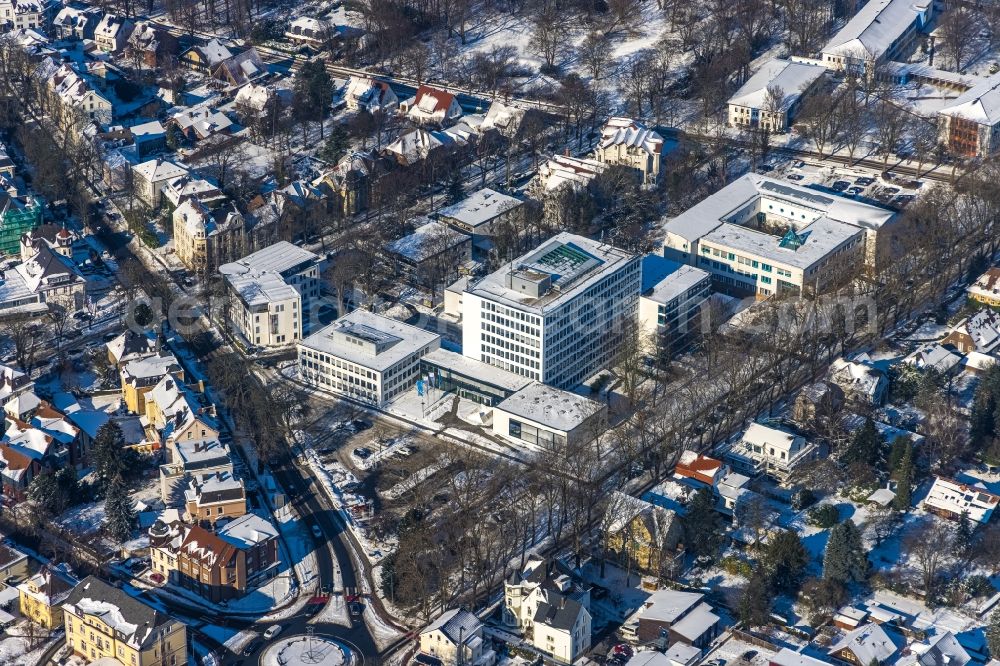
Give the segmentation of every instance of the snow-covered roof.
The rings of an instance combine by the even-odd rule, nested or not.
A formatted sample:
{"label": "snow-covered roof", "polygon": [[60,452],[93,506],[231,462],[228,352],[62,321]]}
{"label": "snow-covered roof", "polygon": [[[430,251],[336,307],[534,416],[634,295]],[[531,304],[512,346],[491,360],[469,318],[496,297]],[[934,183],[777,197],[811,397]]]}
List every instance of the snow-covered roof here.
{"label": "snow-covered roof", "polygon": [[826,68],[821,65],[790,61],[776,58],[768,61],[743,84],[729,100],[729,104],[757,109],[761,109],[768,105],[770,89],[780,89],[783,94],[776,107],[768,111],[787,111],[795,102],[802,93],[824,74]]}
{"label": "snow-covered roof", "polygon": [[923,504],[925,507],[937,511],[941,511],[953,516],[957,516],[967,511],[970,520],[984,524],[988,523],[1000,500],[1000,496],[990,492],[980,481],[973,485],[962,483],[953,479],[937,476]]}
{"label": "snow-covered roof", "polygon": [[933,368],[941,372],[946,372],[963,360],[960,355],[936,342],[931,342],[922,345],[915,350],[911,354],[904,358],[904,362],[914,366],[919,369]]}
{"label": "snow-covered roof", "polygon": [[205,58],[208,65],[212,67],[227,59],[232,57],[232,52],[226,47],[220,43],[218,39],[213,39],[202,46],[197,47]]}
{"label": "snow-covered roof", "polygon": [[420,128],[416,128],[410,131],[400,134],[398,138],[384,149],[387,153],[397,156],[410,163],[425,159],[432,151],[445,145],[440,132],[433,132]]}
{"label": "snow-covered roof", "polygon": [[393,366],[429,344],[435,347],[441,336],[362,309],[358,309],[342,317],[301,341],[299,347],[327,354],[372,370],[381,371]]}
{"label": "snow-covered roof", "polygon": [[398,99],[387,82],[367,77],[355,76],[350,78],[345,91],[345,98],[351,100],[360,107],[372,112],[387,107],[393,107],[398,106]]}
{"label": "snow-covered roof", "polygon": [[950,342],[949,338],[966,335],[970,338],[976,350],[986,353],[993,351],[1000,343],[1000,313],[988,308],[983,308],[965,320],[958,323],[943,340],[944,345]]}
{"label": "snow-covered roof", "polygon": [[887,382],[886,375],[869,363],[858,360],[850,360],[840,357],[831,364],[831,379],[844,389],[867,397],[874,400]]}
{"label": "snow-covered roof", "polygon": [[421,85],[416,92],[413,103],[408,112],[409,117],[419,121],[440,121],[446,119],[451,113],[460,115],[461,111],[456,102],[455,97],[452,93],[425,85]]}
{"label": "snow-covered roof", "polygon": [[274,525],[264,518],[254,513],[248,513],[228,523],[218,531],[219,537],[240,549],[246,549],[263,542],[278,538],[278,533]]}
{"label": "snow-covered roof", "polygon": [[422,357],[422,361],[440,368],[452,371],[463,376],[474,378],[479,381],[513,392],[520,390],[533,381],[525,377],[446,349],[440,348],[430,352]]}
{"label": "snow-covered roof", "polygon": [[481,125],[481,129],[496,129],[506,136],[511,137],[518,131],[526,113],[524,110],[517,107],[505,104],[499,101],[494,101],[488,110]]}
{"label": "snow-covered roof", "polygon": [[958,117],[984,125],[992,126],[1000,122],[1000,72],[985,79],[961,95],[950,104],[938,112],[943,115]]}
{"label": "snow-covered roof", "polygon": [[495,409],[529,420],[556,431],[569,432],[583,424],[591,417],[601,412],[604,408],[603,404],[574,393],[568,392],[537,382],[533,382],[496,405]]}
{"label": "snow-covered roof", "polygon": [[168,161],[157,158],[140,164],[134,167],[134,173],[151,183],[155,183],[180,177],[188,174],[188,169],[184,166]]}
{"label": "snow-covered roof", "polygon": [[118,639],[123,641],[134,647],[143,648],[157,636],[153,629],[172,621],[172,619],[133,597],[123,590],[114,587],[90,575],[78,584],[70,594],[64,604],[63,608],[74,615],[95,617],[116,631]]}
{"label": "snow-covered roof", "polygon": [[265,306],[272,303],[280,303],[299,299],[299,292],[285,281],[279,274],[272,272],[236,275],[227,275],[225,279],[233,291],[247,307],[256,307]]}
{"label": "snow-covered roof", "polygon": [[223,275],[236,275],[259,274],[267,272],[274,272],[286,277],[304,270],[319,261],[321,257],[306,249],[285,241],[278,242],[245,256],[237,261],[224,264],[219,267],[219,272]]}
{"label": "snow-covered roof", "polygon": [[133,360],[125,364],[122,371],[125,381],[135,378],[140,379],[159,378],[171,372],[180,371],[180,365],[174,355],[154,355]]}
{"label": "snow-covered roof", "polygon": [[873,58],[882,56],[893,47],[899,38],[903,35],[916,23],[923,23],[931,10],[931,0],[870,0],[827,44],[821,51],[825,54],[832,54],[850,57]]}
{"label": "snow-covered roof", "polygon": [[646,600],[643,607],[640,611],[639,618],[643,619],[671,624],[690,610],[701,603],[705,595],[699,592],[690,592],[668,589],[663,589],[652,593]]}
{"label": "snow-covered roof", "polygon": [[181,109],[170,117],[182,131],[193,130],[198,138],[205,138],[228,129],[234,124],[226,114],[216,109],[211,108],[207,103],[199,106]]}
{"label": "snow-covered roof", "polygon": [[439,631],[443,634],[454,644],[466,643],[477,638],[482,626],[481,621],[473,614],[461,608],[456,608],[445,612],[429,624],[420,634],[424,634],[434,631]]}
{"label": "snow-covered roof", "polygon": [[774,666],[829,666],[829,662],[827,662],[791,649],[784,646],[782,649],[770,658],[770,663]]}
{"label": "snow-covered roof", "polygon": [[724,223],[704,235],[700,241],[748,254],[768,262],[794,267],[804,271],[823,261],[838,248],[861,236],[863,232],[861,228],[825,217],[821,217],[796,232],[800,240],[798,244],[786,244],[781,237],[736,224]]}
{"label": "snow-covered roof", "polygon": [[537,177],[545,190],[554,190],[565,184],[575,188],[588,185],[594,178],[605,170],[608,165],[595,159],[574,157],[566,155],[554,155],[539,167]]}
{"label": "snow-covered roof", "polygon": [[891,633],[878,624],[870,623],[849,632],[831,645],[827,650],[831,655],[846,649],[852,653],[856,659],[858,664],[870,664],[873,660],[879,663],[884,663],[897,653],[903,642],[895,633]]}
{"label": "snow-covered roof", "polygon": [[803,440],[803,438],[788,432],[756,423],[752,423],[747,429],[742,437],[742,441],[754,445],[764,447],[771,447],[786,451],[793,451],[796,447],[796,440]]}
{"label": "snow-covered roof", "polygon": [[413,232],[386,245],[386,250],[402,257],[414,263],[419,263],[471,240],[469,236],[453,229],[444,223],[435,221],[427,221],[416,228]]}
{"label": "snow-covered roof", "polygon": [[710,631],[721,620],[720,616],[713,612],[712,607],[706,603],[701,603],[677,622],[671,625],[670,631],[683,637],[692,643],[696,643],[705,633]]}
{"label": "snow-covered roof", "polygon": [[657,255],[648,255],[642,258],[642,297],[659,304],[665,304],[685,294],[688,290],[702,282],[710,280],[710,274],[702,269],[690,265],[672,261]]}
{"label": "snow-covered roof", "polygon": [[[636,256],[613,246],[578,235],[561,232],[538,247],[470,285],[467,291],[486,300],[503,303],[521,310],[540,314],[553,309],[635,260]],[[508,286],[510,276],[520,276],[535,281],[549,279],[552,285],[535,295]]]}
{"label": "snow-covered roof", "polygon": [[628,148],[639,148],[650,154],[659,154],[662,150],[664,143],[662,136],[633,119],[621,117],[611,117],[602,129],[599,147],[603,149],[613,146],[624,146]]}
{"label": "snow-covered roof", "polygon": [[438,213],[439,217],[455,221],[473,230],[480,225],[486,224],[513,209],[523,205],[523,201],[516,197],[500,193],[490,188],[482,188],[463,200],[442,209]]}

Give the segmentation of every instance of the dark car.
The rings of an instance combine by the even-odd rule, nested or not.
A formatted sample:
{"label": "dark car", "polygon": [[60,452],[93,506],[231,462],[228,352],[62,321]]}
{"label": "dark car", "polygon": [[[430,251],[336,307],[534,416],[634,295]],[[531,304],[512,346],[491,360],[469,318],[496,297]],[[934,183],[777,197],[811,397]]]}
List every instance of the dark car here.
{"label": "dark car", "polygon": [[869,177],[859,177],[855,179],[855,183],[862,186],[866,187],[871,185],[874,183],[874,179]]}
{"label": "dark car", "polygon": [[243,656],[250,656],[258,650],[260,645],[259,641],[253,641],[245,647],[243,652]]}
{"label": "dark car", "polygon": [[362,447],[358,447],[353,450],[353,454],[358,458],[363,460],[368,458],[372,455],[372,451],[370,449]]}
{"label": "dark car", "polygon": [[352,426],[356,432],[360,432],[371,428],[373,423],[362,419],[356,419],[351,422]]}
{"label": "dark car", "polygon": [[78,329],[72,329],[64,333],[65,338],[69,340],[73,340],[82,337],[83,333]]}
{"label": "dark car", "polygon": [[796,174],[792,173],[794,174],[790,174],[786,177],[790,180],[795,181],[800,181],[804,179],[804,178],[805,177],[800,174]]}
{"label": "dark car", "polygon": [[846,181],[840,180],[834,182],[831,187],[835,191],[841,192],[845,191],[849,186],[850,188],[850,183]]}
{"label": "dark car", "polygon": [[364,610],[364,605],[357,601],[353,601],[348,604],[348,608],[350,615],[354,617],[358,617],[362,615]]}
{"label": "dark car", "polygon": [[741,656],[741,660],[746,662],[750,662],[758,655],[758,651],[754,650],[749,650],[744,652]]}

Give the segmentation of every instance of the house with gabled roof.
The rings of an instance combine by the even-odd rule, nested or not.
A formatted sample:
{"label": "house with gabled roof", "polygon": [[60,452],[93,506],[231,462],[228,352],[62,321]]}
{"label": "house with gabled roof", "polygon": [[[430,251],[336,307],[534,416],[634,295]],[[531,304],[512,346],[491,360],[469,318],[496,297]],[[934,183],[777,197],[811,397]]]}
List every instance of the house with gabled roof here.
{"label": "house with gabled roof", "polygon": [[130,35],[127,42],[126,51],[130,56],[139,60],[146,66],[152,68],[165,67],[175,63],[178,53],[178,39],[165,29],[150,21],[139,21]]}
{"label": "house with gabled roof", "polygon": [[983,304],[995,307],[1000,307],[1000,267],[990,267],[981,275],[967,288],[967,292],[970,298]]}
{"label": "house with gabled roof", "polygon": [[972,661],[972,657],[950,630],[935,634],[924,641],[911,643],[907,651],[897,662],[897,666],[966,666]]}
{"label": "house with gabled roof", "polygon": [[744,83],[728,101],[729,124],[738,127],[759,127],[775,132],[784,132],[789,129],[803,100],[818,84],[827,70],[821,65],[774,58],[768,61]]}
{"label": "house with gabled roof", "polygon": [[108,53],[119,53],[124,50],[135,27],[135,23],[124,17],[108,12],[95,27],[94,40],[98,48]]}
{"label": "house with gabled roof", "polygon": [[406,115],[410,120],[420,125],[443,125],[457,120],[464,113],[454,94],[449,92],[426,85],[421,85],[413,98],[400,103],[400,111]]}
{"label": "house with gabled roof", "polygon": [[701,593],[669,589],[663,589],[653,593],[644,601],[642,606],[625,622],[621,630],[622,636],[631,641],[646,644],[665,636],[667,645],[679,643],[705,649],[719,633],[721,618],[704,599],[705,595]]}
{"label": "house with gabled roof", "polygon": [[984,308],[955,325],[940,342],[944,346],[951,346],[964,355],[974,351],[988,354],[1000,347],[1000,312],[989,308]]}
{"label": "house with gabled roof", "polygon": [[601,130],[601,137],[594,153],[597,160],[605,164],[626,166],[637,170],[642,176],[643,182],[647,184],[655,183],[659,176],[662,152],[665,144],[662,136],[655,131],[647,128],[639,122],[631,118],[611,117]]}
{"label": "house with gabled roof", "polygon": [[611,558],[623,563],[633,562],[638,571],[658,576],[674,574],[683,557],[683,530],[679,516],[676,512],[615,490],[608,504],[605,534],[606,544]]}
{"label": "house with gabled roof", "polygon": [[954,153],[964,157],[987,157],[995,155],[1000,149],[1000,73],[996,73],[982,80],[973,87],[960,95],[938,112],[939,140]]}
{"label": "house with gabled roof", "polygon": [[224,81],[233,86],[241,86],[267,73],[267,67],[254,48],[251,47],[222,61],[211,70],[214,78]]}
{"label": "house with gabled roof", "polygon": [[973,523],[985,524],[989,522],[1000,501],[1000,495],[991,492],[980,482],[969,484],[938,475],[922,505],[925,509],[946,518],[957,520],[965,513]]}
{"label": "house with gabled roof", "polygon": [[455,608],[447,611],[439,616],[420,632],[419,637],[420,652],[439,661],[442,666],[457,666],[461,664],[472,666],[490,666],[495,660],[495,654],[484,642],[482,622],[472,613],[460,608]]}
{"label": "house with gabled roof", "polygon": [[372,78],[354,75],[350,78],[344,93],[344,100],[348,109],[354,111],[365,111],[370,113],[395,111],[399,106],[399,100],[395,93],[387,82]]}
{"label": "house with gabled roof", "polygon": [[224,61],[232,57],[233,53],[217,39],[213,38],[204,44],[192,46],[181,54],[180,59],[189,68],[205,72],[212,72]]}
{"label": "house with gabled roof", "polygon": [[77,584],[76,580],[57,568],[45,565],[35,574],[17,586],[20,614],[47,629],[52,630],[62,626],[64,622],[62,605]]}
{"label": "house with gabled roof", "polygon": [[5,25],[15,29],[43,29],[45,20],[45,5],[39,0],[0,0],[0,25]]}
{"label": "house with gabled roof", "polygon": [[868,623],[844,634],[827,648],[827,653],[831,656],[842,661],[860,666],[871,666],[876,663],[883,664],[895,658],[904,645],[904,639],[886,626],[874,623]]}

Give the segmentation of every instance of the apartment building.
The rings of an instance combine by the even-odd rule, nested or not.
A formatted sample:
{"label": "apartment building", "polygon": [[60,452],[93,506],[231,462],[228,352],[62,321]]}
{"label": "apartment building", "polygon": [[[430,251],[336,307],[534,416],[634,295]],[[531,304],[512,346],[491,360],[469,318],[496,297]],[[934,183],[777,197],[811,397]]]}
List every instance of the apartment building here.
{"label": "apartment building", "polygon": [[747,174],[665,223],[664,257],[700,267],[711,272],[716,289],[738,296],[755,295],[762,297],[789,290],[814,291],[861,268],[874,266],[887,252],[897,215],[889,210],[757,174]]}
{"label": "apartment building", "polygon": [[608,165],[622,165],[635,169],[640,173],[644,184],[653,184],[659,179],[661,159],[665,143],[662,136],[631,118],[611,117],[601,131],[601,137],[594,153],[597,160]]}
{"label": "apartment building", "polygon": [[167,448],[167,463],[160,465],[159,471],[161,500],[168,506],[185,506],[185,493],[192,479],[217,474],[232,478],[234,472],[229,448],[215,439],[207,439],[202,441],[186,442],[178,442]]}
{"label": "apartment building", "polygon": [[230,472],[217,471],[206,474],[194,475],[184,493],[185,507],[184,520],[193,523],[214,525],[219,521],[225,521],[241,517],[247,513],[246,490],[242,480],[234,477]]}
{"label": "apartment building", "polygon": [[420,652],[440,662],[442,666],[488,666],[495,661],[495,653],[486,647],[483,637],[483,624],[474,614],[461,608],[448,610],[438,617],[419,633]]}
{"label": "apartment building", "polygon": [[231,203],[212,208],[195,197],[188,197],[174,210],[172,215],[175,249],[177,257],[188,269],[200,273],[214,272],[223,264],[241,256],[245,250],[247,225],[241,213]]}
{"label": "apartment building", "polygon": [[64,603],[66,642],[74,654],[81,656],[89,663],[102,659],[115,660],[124,666],[176,666],[187,663],[187,637],[185,624],[144,603],[122,590],[112,586],[90,575],[76,586]]}
{"label": "apartment building", "polygon": [[440,336],[386,317],[363,310],[355,310],[303,340],[297,345],[299,374],[304,382],[321,390],[339,394],[373,405],[381,405],[413,386],[418,378],[420,358],[440,347]]}
{"label": "apartment building", "polygon": [[938,112],[939,140],[954,154],[964,157],[991,157],[1000,152],[1000,72],[982,80],[970,89],[964,92]]}
{"label": "apartment building", "polygon": [[652,341],[662,351],[672,354],[682,350],[699,330],[702,308],[711,294],[711,274],[699,268],[669,260],[655,255],[647,255],[642,262],[642,290],[639,301],[639,334]]}
{"label": "apartment building", "polygon": [[819,65],[772,58],[747,80],[728,101],[728,117],[730,126],[752,128],[757,127],[778,133],[785,133],[791,125],[803,99],[817,86],[827,69]]}
{"label": "apartment building", "polygon": [[20,614],[46,629],[52,630],[62,626],[64,621],[62,606],[77,582],[53,568],[46,566],[17,586]]}
{"label": "apartment building", "polygon": [[144,415],[146,411],[145,395],[155,387],[169,373],[183,379],[183,370],[175,357],[168,354],[155,354],[126,362],[120,369],[121,379],[122,398],[128,411],[135,414]]}
{"label": "apartment building", "polygon": [[3,0],[0,4],[0,23],[16,30],[27,29],[44,29],[45,13],[45,5],[38,0]]}
{"label": "apartment building", "polygon": [[641,265],[639,257],[609,245],[568,233],[560,233],[535,249],[476,282],[471,282],[462,296],[463,326],[463,355],[558,388],[570,389],[606,367],[613,361],[626,329],[626,324],[636,318],[641,284]]}
{"label": "apartment building", "polygon": [[754,422],[744,433],[725,453],[725,460],[734,471],[753,477],[761,475],[767,476],[780,483],[785,481],[795,468],[816,458],[818,451],[817,446],[806,441],[804,437]]}
{"label": "apartment building", "polygon": [[[158,158],[137,165],[132,168],[135,194],[147,205],[155,209],[160,205],[162,193],[167,186],[188,174],[188,167]],[[173,206],[180,206],[181,200],[172,201]]]}
{"label": "apartment building", "polygon": [[283,240],[233,262],[218,267],[226,283],[230,301],[229,322],[231,329],[249,345],[272,347],[293,344],[302,339],[304,323],[312,303],[320,294],[320,256]]}

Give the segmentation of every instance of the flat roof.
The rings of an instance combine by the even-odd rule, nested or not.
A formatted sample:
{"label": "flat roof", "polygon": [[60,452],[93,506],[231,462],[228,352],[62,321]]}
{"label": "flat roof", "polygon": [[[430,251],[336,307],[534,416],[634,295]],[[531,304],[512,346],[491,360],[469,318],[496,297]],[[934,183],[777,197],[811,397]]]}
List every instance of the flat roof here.
{"label": "flat roof", "polygon": [[532,382],[525,387],[498,404],[496,408],[512,415],[527,419],[558,431],[568,432],[579,426],[593,415],[601,411],[603,404],[576,394],[536,382]]}
{"label": "flat roof", "polygon": [[667,259],[656,255],[648,255],[642,258],[642,297],[660,304],[664,304],[676,298],[704,280],[710,280],[710,273],[699,268]]}
{"label": "flat roof", "polygon": [[[299,347],[327,354],[376,371],[382,371],[392,366],[423,347],[440,339],[439,335],[363,309],[358,309],[342,317],[301,341]],[[388,348],[375,355],[368,353],[365,348],[349,343],[342,337],[347,335],[389,344]]]}
{"label": "flat roof", "polygon": [[532,380],[522,376],[445,349],[439,348],[422,357],[423,361],[440,368],[450,370],[460,375],[503,389],[515,392],[530,384]]}
{"label": "flat roof", "polygon": [[261,274],[233,275],[227,275],[226,279],[232,288],[247,306],[258,306],[278,302],[292,300],[299,297],[299,293],[291,286],[276,272],[266,272]]}
{"label": "flat roof", "polygon": [[[487,300],[498,302],[523,310],[538,313],[556,307],[610,274],[620,269],[637,256],[616,247],[563,231],[542,244],[537,248],[470,285],[467,292]],[[553,286],[538,298],[510,288],[506,285],[507,274],[517,272],[541,276],[549,275]]]}
{"label": "flat roof", "polygon": [[234,262],[223,264],[219,267],[219,272],[223,275],[240,275],[248,273],[261,273],[271,271],[278,273],[284,273],[305,263],[319,261],[320,257],[314,253],[286,241],[281,241],[250,254]]}
{"label": "flat roof", "polygon": [[779,59],[770,59],[745,82],[729,100],[728,103],[752,108],[764,108],[768,100],[769,89],[775,86],[783,92],[779,110],[787,110],[803,92],[825,73],[826,68],[817,64],[810,64]]}
{"label": "flat roof", "polygon": [[702,242],[714,244],[782,264],[805,270],[826,257],[839,246],[863,232],[859,227],[822,217],[796,233],[804,241],[795,249],[782,246],[782,238],[734,224],[725,223],[703,237]]}
{"label": "flat roof", "polygon": [[453,219],[474,228],[488,222],[509,211],[520,206],[524,203],[521,199],[498,192],[490,188],[482,188],[462,201],[447,207],[438,212],[439,217]]}
{"label": "flat roof", "polygon": [[895,217],[896,212],[837,195],[801,186],[760,174],[751,173],[739,178],[667,222],[665,226],[665,231],[690,241],[696,241],[706,234],[719,227],[725,220],[755,201],[762,198],[779,202],[783,201],[815,211],[817,217],[825,216],[835,220],[871,229],[878,229]]}

